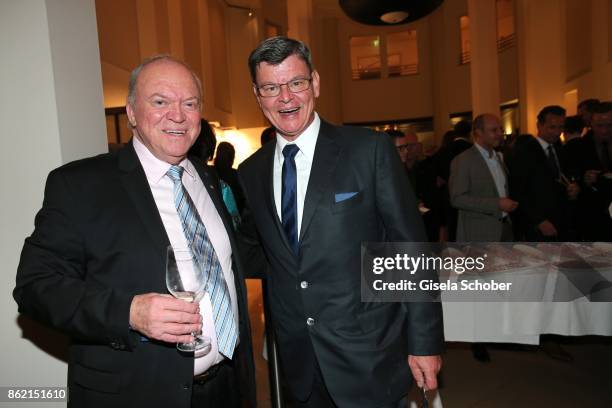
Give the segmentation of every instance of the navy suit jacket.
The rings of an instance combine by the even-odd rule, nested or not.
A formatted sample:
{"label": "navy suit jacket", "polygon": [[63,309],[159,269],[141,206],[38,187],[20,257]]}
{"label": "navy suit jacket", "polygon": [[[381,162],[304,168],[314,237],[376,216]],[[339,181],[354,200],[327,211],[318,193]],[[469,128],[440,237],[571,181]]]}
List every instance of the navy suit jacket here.
{"label": "navy suit jacket", "polygon": [[[266,144],[238,168],[257,232],[270,265],[268,276],[268,291],[284,375],[291,390],[298,399],[305,400],[310,393],[317,363],[320,367],[326,385],[336,404],[343,407],[379,406],[400,399],[407,391],[412,378],[406,361],[408,355],[435,355],[441,353],[443,346],[442,312],[439,303],[361,303],[361,242],[407,241],[426,242],[421,218],[417,210],[417,204],[394,146],[388,136],[363,128],[334,126],[322,121],[316,145],[303,211],[298,256],[292,251],[277,214],[273,196],[273,163],[276,143]],[[254,237],[247,220],[245,233]]]}

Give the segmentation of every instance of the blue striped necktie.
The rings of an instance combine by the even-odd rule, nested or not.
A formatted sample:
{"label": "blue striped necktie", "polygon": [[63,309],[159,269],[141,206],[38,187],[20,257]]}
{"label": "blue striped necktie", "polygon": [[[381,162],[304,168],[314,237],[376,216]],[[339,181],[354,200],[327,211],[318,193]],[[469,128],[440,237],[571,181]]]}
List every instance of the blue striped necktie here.
{"label": "blue striped necktie", "polygon": [[299,150],[298,146],[294,144],[287,144],[283,149],[284,160],[282,170],[282,184],[281,207],[282,222],[283,228],[295,255],[298,255],[299,249],[298,239],[297,216],[297,177],[295,157]]}
{"label": "blue striped necktie", "polygon": [[198,261],[197,264],[200,268],[198,277],[200,282],[207,281],[206,290],[209,294],[212,305],[215,329],[219,352],[231,360],[238,338],[238,331],[231,306],[231,302],[228,289],[218,257],[193,202],[181,181],[184,168],[172,165],[166,174],[174,182],[174,202],[189,246]]}

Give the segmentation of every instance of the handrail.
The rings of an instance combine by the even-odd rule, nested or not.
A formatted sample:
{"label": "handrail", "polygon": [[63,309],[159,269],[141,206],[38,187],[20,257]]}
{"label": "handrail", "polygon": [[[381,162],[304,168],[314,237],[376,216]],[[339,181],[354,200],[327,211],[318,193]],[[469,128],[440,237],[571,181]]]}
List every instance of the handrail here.
{"label": "handrail", "polygon": [[[405,64],[401,65],[390,65],[388,68],[388,76],[392,77],[414,75],[418,74],[418,64]],[[374,68],[362,69],[352,69],[352,80],[376,79],[381,78],[381,71],[380,67],[372,67]]]}
{"label": "handrail", "polygon": [[[498,52],[502,52],[508,50],[516,45],[516,37],[514,33],[507,36],[499,38],[496,43],[497,48]],[[467,50],[460,53],[459,58],[459,64],[463,65],[471,62],[471,50]]]}

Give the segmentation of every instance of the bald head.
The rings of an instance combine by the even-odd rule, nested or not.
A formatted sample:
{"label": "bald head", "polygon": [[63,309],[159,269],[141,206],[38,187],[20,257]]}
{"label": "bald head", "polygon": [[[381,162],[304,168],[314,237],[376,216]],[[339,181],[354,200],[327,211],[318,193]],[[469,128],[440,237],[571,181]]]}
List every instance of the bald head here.
{"label": "bald head", "polygon": [[473,123],[473,128],[475,140],[480,146],[490,151],[491,151],[499,146],[503,140],[503,133],[501,121],[495,114],[485,113],[476,117]]}
{"label": "bald head", "polygon": [[133,135],[158,159],[170,164],[176,164],[183,160],[200,132],[201,91],[193,72],[184,64],[169,58],[161,58],[143,65],[134,76],[132,95],[132,100],[128,100],[126,111]]}
{"label": "bald head", "polygon": [[193,79],[199,92],[199,98],[202,99],[202,87],[201,82],[197,75],[191,69],[188,65],[183,62],[168,55],[158,55],[146,59],[133,69],[130,75],[128,89],[127,103],[133,107],[135,102],[139,79],[141,75],[142,71],[146,71],[151,66],[158,64],[176,64],[181,66],[189,72]]}

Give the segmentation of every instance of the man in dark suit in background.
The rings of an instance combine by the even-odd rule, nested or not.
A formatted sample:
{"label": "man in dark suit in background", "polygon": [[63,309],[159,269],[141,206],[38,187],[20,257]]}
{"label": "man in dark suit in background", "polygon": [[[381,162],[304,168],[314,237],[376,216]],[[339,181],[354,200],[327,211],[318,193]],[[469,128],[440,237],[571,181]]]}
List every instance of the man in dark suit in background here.
{"label": "man in dark suit in background", "polygon": [[582,191],[579,198],[578,207],[578,217],[580,238],[585,241],[612,241],[612,221],[609,214],[608,208],[612,199],[612,103],[601,103],[592,108],[591,125],[591,130],[577,142],[575,148],[568,152],[566,160],[576,177],[582,184]]}
{"label": "man in dark suit in background", "polygon": [[599,105],[600,101],[599,99],[590,98],[582,101],[577,105],[577,115],[581,117],[583,121],[586,130],[585,134],[588,134],[590,132],[592,116],[593,112],[597,105]]}
{"label": "man in dark suit in background", "polygon": [[515,147],[510,169],[511,189],[511,198],[519,202],[518,214],[522,238],[528,241],[559,241],[571,239],[571,231],[569,205],[569,200],[575,200],[580,190],[577,184],[568,179],[561,167],[557,146],[565,118],[565,110],[559,106],[547,106],[540,111],[537,117],[537,137],[530,137]]}
{"label": "man in dark suit in background", "polygon": [[470,139],[470,134],[472,127],[470,122],[466,120],[461,120],[455,124],[452,134],[452,141],[448,144],[442,146],[434,156],[435,170],[437,178],[437,184],[439,188],[440,206],[441,208],[443,224],[446,226],[445,231],[445,238],[443,235],[442,240],[452,242],[456,241],[457,219],[457,210],[451,206],[448,183],[450,175],[450,166],[453,159],[473,145]]}
{"label": "man in dark suit in background", "polygon": [[422,160],[422,145],[419,141],[416,133],[410,129],[404,134],[401,130],[390,129],[385,132],[392,138],[409,181],[418,201],[419,208],[424,222],[428,241],[433,242],[437,242],[439,238],[440,222],[439,194],[436,183],[435,167],[430,157]]}
{"label": "man in dark suit in background", "polygon": [[425,237],[417,206],[394,146],[388,137],[363,128],[339,127],[326,123],[315,112],[315,98],[319,96],[320,75],[312,68],[309,49],[302,43],[282,36],[265,40],[250,55],[249,64],[255,96],[264,114],[276,129],[277,141],[265,145],[239,167],[239,173],[261,243],[270,264],[268,279],[269,294],[283,371],[290,389],[301,407],[397,407],[408,393],[412,375],[419,386],[434,390],[437,385],[436,375],[441,365],[440,353],[443,345],[441,308],[439,303],[361,303],[360,297],[361,242],[424,241]]}
{"label": "man in dark suit in background", "polygon": [[[51,172],[47,181],[43,206],[36,218],[35,231],[25,242],[17,274],[17,284],[13,294],[21,311],[60,330],[71,337],[68,372],[69,405],[73,407],[147,407],[238,406],[255,404],[252,354],[241,262],[236,253],[232,227],[221,200],[216,177],[197,160],[187,159],[186,154],[200,132],[201,88],[199,79],[185,64],[162,55],[145,61],[132,72],[126,109],[133,134],[132,141],[120,151],[70,163]],[[167,246],[189,246],[197,257],[180,208],[191,210],[193,225],[212,255],[203,273],[214,273],[225,292],[226,323],[234,328],[226,337],[217,335],[220,326],[208,295],[197,305],[168,296],[165,281]],[[212,349],[208,355],[180,354],[175,343],[192,341],[190,333],[202,330],[212,339]],[[176,206],[177,192],[181,192],[181,207]]]}

